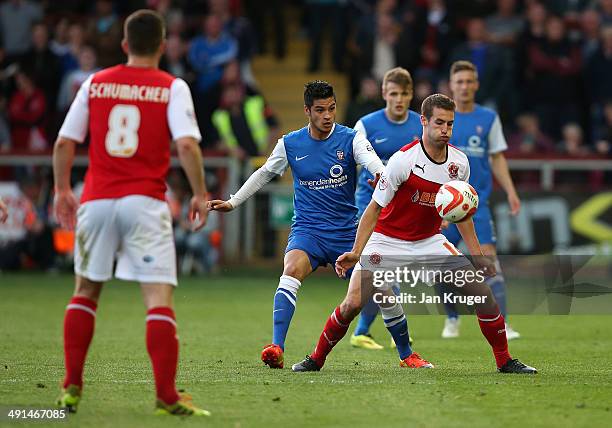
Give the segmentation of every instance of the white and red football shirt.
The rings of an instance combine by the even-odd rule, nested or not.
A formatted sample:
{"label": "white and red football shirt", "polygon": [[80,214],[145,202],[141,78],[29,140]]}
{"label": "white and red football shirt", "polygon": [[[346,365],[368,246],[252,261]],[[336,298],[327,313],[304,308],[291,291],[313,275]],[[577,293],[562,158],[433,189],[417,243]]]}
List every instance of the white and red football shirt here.
{"label": "white and red football shirt", "polygon": [[144,195],[165,201],[165,179],[169,167],[171,138],[192,137],[200,141],[201,136],[195,117],[192,98],[188,86],[184,81],[156,68],[147,68],[118,65],[95,73],[82,84],[59,132],[60,136],[82,143],[90,132],[89,163],[81,202],[98,199],[115,199],[130,195]]}
{"label": "white and red football shirt", "polygon": [[374,231],[391,237],[409,241],[415,241],[425,239],[439,233],[442,219],[437,212],[434,205],[436,194],[441,185],[453,180],[468,180],[470,172],[468,159],[466,155],[454,146],[448,145],[447,150],[447,159],[443,162],[437,162],[431,159],[426,152],[420,140],[416,140],[399,150],[390,159],[371,198],[383,207],[376,225]]}

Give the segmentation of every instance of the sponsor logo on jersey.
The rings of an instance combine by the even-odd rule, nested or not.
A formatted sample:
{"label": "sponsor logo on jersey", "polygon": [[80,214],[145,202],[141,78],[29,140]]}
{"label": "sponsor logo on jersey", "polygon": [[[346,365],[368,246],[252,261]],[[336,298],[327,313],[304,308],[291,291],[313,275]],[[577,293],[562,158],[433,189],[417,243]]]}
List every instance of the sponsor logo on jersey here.
{"label": "sponsor logo on jersey", "polygon": [[383,143],[389,139],[387,138],[376,138],[374,141],[375,144],[379,144]]}
{"label": "sponsor logo on jersey", "polygon": [[344,172],[342,166],[337,164],[334,164],[330,169],[330,174],[332,178],[336,178],[340,177],[343,173]]}
{"label": "sponsor logo on jersey", "polygon": [[337,159],[341,161],[342,160],[344,160],[344,151],[340,150],[338,150],[336,151]]}
{"label": "sponsor logo on jersey", "polygon": [[456,163],[452,162],[448,165],[448,169],[449,177],[451,180],[455,180],[458,179],[459,166]]}
{"label": "sponsor logo on jersey", "polygon": [[296,154],[295,160],[298,161],[302,160],[308,157],[310,155],[307,155],[299,157]]}
{"label": "sponsor logo on jersey", "polygon": [[422,166],[415,163],[415,167],[421,170],[424,175],[425,173],[424,168],[426,164],[423,164]]}
{"label": "sponsor logo on jersey", "polygon": [[477,124],[476,129],[477,134],[481,135],[483,132],[483,127],[479,125],[478,126]]}

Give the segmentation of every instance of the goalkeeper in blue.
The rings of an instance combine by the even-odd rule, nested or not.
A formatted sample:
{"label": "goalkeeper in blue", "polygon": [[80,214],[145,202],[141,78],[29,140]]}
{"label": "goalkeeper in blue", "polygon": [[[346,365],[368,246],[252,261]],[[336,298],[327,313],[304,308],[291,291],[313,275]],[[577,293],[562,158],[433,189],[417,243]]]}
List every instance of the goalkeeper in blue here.
{"label": "goalkeeper in blue", "polygon": [[[457,61],[452,64],[450,71],[450,88],[456,105],[454,129],[450,143],[461,150],[468,156],[471,172],[469,181],[479,195],[479,206],[473,220],[477,236],[485,255],[496,257],[496,240],[493,222],[488,202],[492,187],[493,175],[506,194],[512,216],[518,214],[521,204],[513,183],[506,160],[503,153],[508,147],[503,134],[501,122],[496,112],[474,102],[479,85],[477,67],[469,61]],[[502,314],[507,321],[505,280],[498,259],[496,265],[497,274],[487,281],[500,307]],[[444,303],[447,316],[442,334],[442,338],[455,338],[459,336],[459,315],[454,303]],[[451,224],[442,232],[453,245],[458,245],[461,240],[461,236],[455,224]],[[506,323],[505,330],[508,341],[519,338],[520,334]]]}
{"label": "goalkeeper in blue", "polygon": [[273,317],[273,342],[263,348],[261,360],[271,368],[283,368],[285,342],[290,323],[295,311],[298,291],[304,279],[320,266],[333,265],[339,256],[352,248],[357,228],[357,208],[355,204],[355,194],[358,164],[375,176],[381,173],[384,167],[373,148],[363,134],[352,129],[335,123],[336,113],[336,99],[332,85],[322,81],[314,81],[306,84],[304,94],[304,111],[309,121],[307,126],[283,136],[278,142],[264,165],[252,174],[237,192],[228,201],[214,200],[209,202],[210,209],[225,212],[235,209],[277,175],[282,175],[290,166],[293,174],[294,192],[294,215],[284,259],[284,269],[274,296]]}
{"label": "goalkeeper in blue", "polygon": [[[382,84],[382,94],[386,107],[362,117],[355,125],[355,130],[359,131],[365,135],[384,164],[386,164],[389,158],[402,147],[416,139],[420,139],[422,135],[422,127],[419,114],[409,109],[413,96],[413,82],[410,74],[405,68],[397,67],[385,72]],[[363,307],[356,329],[350,340],[351,346],[367,349],[376,350],[384,348],[375,341],[370,333],[370,328],[379,312],[379,306],[372,300]],[[358,216],[360,217],[372,199],[373,188],[367,183],[374,178],[369,171],[363,169],[360,174],[357,186],[356,197],[356,202],[358,209]]]}

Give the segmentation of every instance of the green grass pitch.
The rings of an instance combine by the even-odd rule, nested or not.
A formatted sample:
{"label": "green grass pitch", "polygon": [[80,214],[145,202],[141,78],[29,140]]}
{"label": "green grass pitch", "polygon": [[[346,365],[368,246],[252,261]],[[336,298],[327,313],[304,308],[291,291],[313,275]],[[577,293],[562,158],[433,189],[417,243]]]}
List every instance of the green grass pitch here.
{"label": "green grass pitch", "polygon": [[[117,282],[108,283],[98,309],[96,332],[85,369],[86,385],[79,412],[67,422],[39,423],[35,426],[139,427],[204,425],[229,427],[320,426],[490,427],[495,426],[608,426],[612,416],[612,316],[513,316],[511,322],[524,337],[511,343],[511,353],[541,371],[537,376],[498,375],[488,344],[482,338],[474,317],[463,317],[461,338],[447,342],[439,338],[443,320],[441,316],[413,316],[408,319],[416,350],[437,366],[434,370],[399,369],[395,350],[369,351],[352,349],[346,338],[336,347],[322,373],[293,374],[289,369],[271,371],[259,361],[261,347],[270,342],[272,300],[279,272],[265,273],[232,273],[210,278],[182,278],[175,300],[181,346],[178,385],[193,394],[195,402],[214,413],[211,419],[186,420],[152,416],[154,397],[151,371],[144,344],[145,313],[137,285]],[[58,393],[63,368],[61,331],[64,308],[71,294],[73,279],[68,275],[0,274],[0,407],[5,411],[12,406],[51,407]],[[327,275],[316,275],[304,282],[286,347],[285,363],[289,366],[311,351],[327,316],[344,295],[346,283]],[[377,320],[373,333],[386,346],[390,339],[381,322]],[[24,426],[24,422],[11,422],[1,415],[0,426]]]}

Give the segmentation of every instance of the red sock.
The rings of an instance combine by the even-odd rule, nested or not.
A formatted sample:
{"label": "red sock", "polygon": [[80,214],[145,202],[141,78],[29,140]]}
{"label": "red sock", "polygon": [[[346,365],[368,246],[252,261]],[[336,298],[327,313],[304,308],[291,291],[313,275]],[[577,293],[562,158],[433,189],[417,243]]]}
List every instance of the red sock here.
{"label": "red sock", "polygon": [[168,307],[156,307],[151,309],[147,312],[146,323],[146,340],[147,350],[151,359],[156,387],[157,398],[168,404],[172,404],[179,400],[179,396],[176,390],[175,381],[178,359],[178,338],[176,334],[176,325],[174,313],[172,309]]}
{"label": "red sock", "polygon": [[495,315],[488,315],[478,314],[478,321],[483,334],[491,346],[495,357],[497,366],[498,368],[504,365],[511,357],[509,353],[506,335],[504,317],[499,313]]}
{"label": "red sock", "polygon": [[317,345],[311,357],[321,368],[324,364],[327,356],[331,351],[337,342],[341,340],[345,335],[351,322],[346,320],[341,316],[339,307],[336,307],[334,311],[328,319],[326,323]]}
{"label": "red sock", "polygon": [[87,298],[74,296],[70,301],[65,312],[64,325],[64,350],[66,374],[63,385],[64,388],[72,384],[82,387],[83,383],[83,369],[87,352],[93,336],[95,323],[95,319],[97,303]]}

